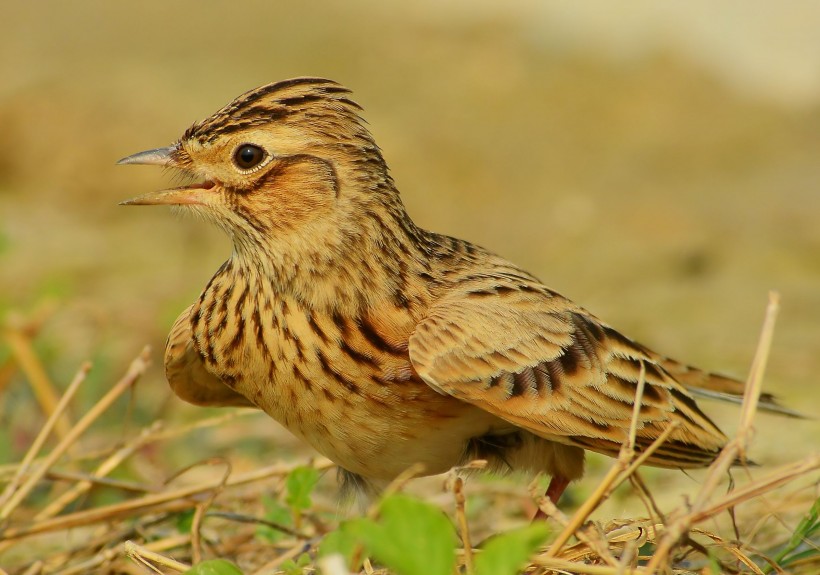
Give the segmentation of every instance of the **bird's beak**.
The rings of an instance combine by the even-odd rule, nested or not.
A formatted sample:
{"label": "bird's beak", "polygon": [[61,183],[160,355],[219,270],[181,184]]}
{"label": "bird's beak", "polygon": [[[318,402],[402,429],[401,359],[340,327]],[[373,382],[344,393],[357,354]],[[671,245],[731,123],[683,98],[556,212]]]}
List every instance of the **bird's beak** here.
{"label": "bird's beak", "polygon": [[192,187],[190,186],[162,190],[148,193],[120,202],[119,205],[206,205],[205,191],[213,187],[212,183],[208,182],[203,184],[197,184]]}
{"label": "bird's beak", "polygon": [[170,146],[166,147],[153,149],[136,153],[121,159],[116,163],[119,165],[131,164],[140,165],[157,165],[167,167],[173,164],[173,155],[177,148],[176,146]]}
{"label": "bird's beak", "polygon": [[[121,205],[205,205],[205,192],[213,187],[213,182],[204,182],[182,187],[151,192],[120,202]],[[177,150],[177,146],[169,146],[136,153],[119,160],[118,165],[132,164],[137,165],[156,165],[166,167],[175,167],[174,155]]]}

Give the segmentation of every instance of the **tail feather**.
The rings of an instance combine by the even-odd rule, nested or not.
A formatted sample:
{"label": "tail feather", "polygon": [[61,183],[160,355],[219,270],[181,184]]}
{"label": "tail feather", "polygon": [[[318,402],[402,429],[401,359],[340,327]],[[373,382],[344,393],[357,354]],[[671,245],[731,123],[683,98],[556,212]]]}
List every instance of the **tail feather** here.
{"label": "tail feather", "polygon": [[[672,377],[687,389],[696,398],[712,399],[741,405],[745,392],[745,382],[726,376],[705,371],[668,358],[658,356],[654,358]],[[761,393],[758,406],[760,410],[794,418],[808,418],[804,414],[782,405],[775,396],[769,393]]]}

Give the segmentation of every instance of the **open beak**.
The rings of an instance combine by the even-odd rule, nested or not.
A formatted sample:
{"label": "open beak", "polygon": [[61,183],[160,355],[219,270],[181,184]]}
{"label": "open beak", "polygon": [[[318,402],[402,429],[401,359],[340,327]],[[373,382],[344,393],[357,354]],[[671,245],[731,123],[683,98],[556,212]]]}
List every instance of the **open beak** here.
{"label": "open beak", "polygon": [[[214,187],[214,183],[210,181],[203,182],[181,187],[151,192],[120,202],[120,205],[204,205],[207,201],[206,192]],[[136,153],[119,160],[118,165],[132,164],[137,165],[155,165],[165,167],[176,167],[176,162],[174,155],[177,150],[177,146],[170,146]]]}
{"label": "open beak", "polygon": [[176,146],[169,146],[167,147],[159,148],[136,153],[121,159],[116,163],[119,165],[131,164],[140,165],[157,165],[166,167],[172,165],[173,161],[173,155],[177,148]]}

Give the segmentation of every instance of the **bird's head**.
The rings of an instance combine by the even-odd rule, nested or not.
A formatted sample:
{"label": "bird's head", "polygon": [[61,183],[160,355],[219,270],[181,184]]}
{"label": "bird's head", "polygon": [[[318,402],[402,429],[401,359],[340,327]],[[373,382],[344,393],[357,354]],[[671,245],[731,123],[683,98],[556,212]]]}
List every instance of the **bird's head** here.
{"label": "bird's head", "polygon": [[291,252],[296,257],[311,244],[322,241],[329,258],[348,241],[350,235],[360,234],[357,222],[372,212],[400,204],[380,152],[359,115],[360,107],[349,98],[349,90],[332,81],[314,78],[297,78],[260,87],[242,95],[208,118],[191,126],[178,141],[170,146],[138,153],[120,160],[119,164],[151,164],[179,170],[193,178],[194,184],[150,193],[122,202],[126,205],[174,205],[192,209],[225,229],[232,238],[237,251],[261,253]]}

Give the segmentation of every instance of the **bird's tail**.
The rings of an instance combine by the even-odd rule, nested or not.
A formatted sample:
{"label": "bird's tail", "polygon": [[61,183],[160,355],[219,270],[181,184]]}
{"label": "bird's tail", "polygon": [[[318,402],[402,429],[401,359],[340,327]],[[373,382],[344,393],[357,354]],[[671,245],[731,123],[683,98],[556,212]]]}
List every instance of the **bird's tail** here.
{"label": "bird's tail", "polygon": [[[668,358],[659,356],[653,358],[677,381],[685,387],[696,398],[714,399],[738,404],[742,403],[745,391],[745,382],[726,376],[705,371]],[[805,418],[808,417],[783,405],[771,393],[761,393],[758,406],[760,410],[795,418]]]}

